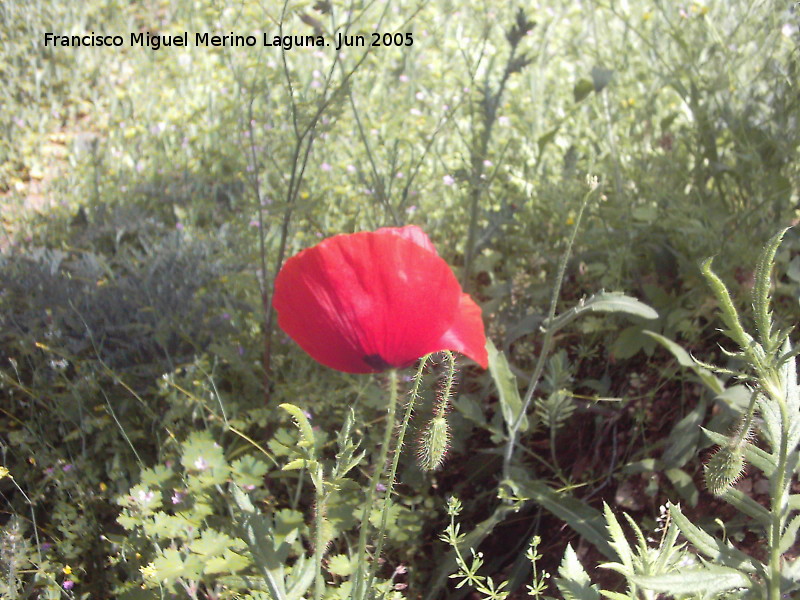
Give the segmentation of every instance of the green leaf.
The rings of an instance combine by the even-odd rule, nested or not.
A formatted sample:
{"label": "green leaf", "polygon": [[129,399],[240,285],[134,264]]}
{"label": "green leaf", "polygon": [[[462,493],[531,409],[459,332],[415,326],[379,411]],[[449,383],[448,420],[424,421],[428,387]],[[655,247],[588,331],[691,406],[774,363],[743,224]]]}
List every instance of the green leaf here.
{"label": "green leaf", "polygon": [[610,82],[614,72],[613,70],[596,65],[591,69],[592,84],[595,92],[600,93]]}
{"label": "green leaf", "polygon": [[756,520],[767,529],[771,521],[770,512],[750,497],[739,490],[731,487],[725,490],[721,497],[733,506],[739,511],[751,517]]}
{"label": "green leaf", "polygon": [[330,557],[328,560],[328,571],[333,574],[341,577],[345,577],[351,575],[354,569],[353,565],[349,557],[343,554],[339,554]]}
{"label": "green leaf", "polygon": [[558,493],[539,481],[531,481],[518,484],[520,495],[531,499],[556,516],[564,521],[574,530],[597,548],[608,559],[613,560],[617,559],[617,554],[608,540],[606,524],[602,514],[587,504],[565,493]]}
{"label": "green leaf", "polygon": [[251,486],[259,486],[263,484],[263,478],[269,470],[269,466],[264,462],[253,456],[248,455],[235,460],[231,465],[231,474],[235,483],[240,487]]}
{"label": "green leaf", "polygon": [[298,443],[299,447],[313,449],[315,445],[315,438],[311,424],[302,409],[289,403],[285,403],[278,406],[290,414],[296,425],[300,433],[300,440]]}
{"label": "green leaf", "polygon": [[182,452],[181,463],[189,475],[187,487],[191,490],[202,489],[223,484],[228,480],[230,468],[225,458],[223,450],[220,445],[216,443],[209,432],[205,431],[192,432],[187,439],[181,445]]}
{"label": "green leaf", "polygon": [[673,468],[663,471],[668,478],[680,496],[691,506],[696,506],[699,498],[699,491],[694,483],[693,478],[683,470],[678,468]]}
{"label": "green leaf", "polygon": [[602,312],[620,312],[650,320],[658,319],[658,313],[653,308],[637,299],[620,292],[602,292],[592,296],[584,302],[581,308],[581,312],[587,311]]}
{"label": "green leaf", "polygon": [[204,562],[204,574],[230,574],[244,569],[251,565],[250,559],[229,549],[225,549],[221,556],[217,556],[210,558]]}
{"label": "green leaf", "polygon": [[301,553],[292,568],[290,576],[286,579],[287,594],[286,596],[287,600],[301,600],[314,581],[316,570],[316,564],[314,560],[308,558]]}
{"label": "green leaf", "polygon": [[540,155],[546,146],[554,140],[560,128],[560,124],[538,138],[537,143],[538,148]]}
{"label": "green leaf", "polygon": [[593,82],[587,79],[581,79],[574,85],[573,92],[574,100],[576,103],[580,102],[584,99],[595,90],[595,85],[594,87]]}
{"label": "green leaf", "polygon": [[559,590],[566,600],[596,600],[600,597],[597,586],[593,585],[588,575],[581,564],[571,544],[568,544],[559,569],[559,574],[561,577],[556,579],[556,584]]}
{"label": "green leaf", "polygon": [[699,401],[695,407],[674,426],[667,440],[667,446],[662,456],[663,463],[670,468],[679,468],[683,466],[697,454],[701,432],[700,427],[706,414],[707,402]]}
{"label": "green leaf", "polygon": [[633,576],[629,579],[638,586],[650,590],[667,593],[672,596],[699,595],[706,597],[716,597],[724,592],[739,588],[749,588],[753,585],[751,579],[743,573],[735,569],[718,565],[707,565],[701,568],[682,570],[676,573],[648,576]]}
{"label": "green leaf", "polygon": [[771,274],[774,264],[774,258],[788,228],[785,228],[772,237],[763,250],[757,263],[754,274],[755,281],[752,294],[755,322],[762,346],[769,352],[773,345],[772,328],[772,317],[770,308],[771,294]]}
{"label": "green leaf", "polygon": [[608,505],[604,501],[603,506],[603,511],[609,535],[611,539],[611,545],[614,549],[621,563],[629,573],[633,573],[633,559],[634,553],[628,542],[626,537],[618,521]]}
{"label": "green leaf", "polygon": [[189,550],[205,558],[222,554],[227,549],[233,548],[240,549],[245,546],[244,541],[232,538],[226,534],[212,529],[205,529],[199,538],[192,541],[189,546]]}
{"label": "green leaf", "polygon": [[[491,340],[487,340],[487,349],[489,357],[489,369],[498,391],[502,415],[509,430],[515,425],[522,408],[522,402],[516,382],[516,378],[513,374],[503,353],[497,350]],[[519,431],[523,432],[528,430],[528,417],[522,414],[519,426]]]}
{"label": "green leaf", "polygon": [[782,533],[779,548],[780,555],[786,552],[794,545],[797,540],[797,533],[800,526],[800,515],[795,515],[790,521]]}
{"label": "green leaf", "polygon": [[276,542],[271,520],[259,513],[246,494],[237,485],[230,485],[236,503],[240,510],[235,516],[235,522],[242,538],[247,543],[254,565],[265,581],[273,600],[287,600],[285,585],[283,564],[289,552],[288,544],[284,543],[275,548]]}
{"label": "green leaf", "polygon": [[711,371],[699,365],[680,345],[660,334],[645,329],[643,333],[654,339],[672,354],[681,366],[691,369],[706,386],[716,395],[722,394],[724,390],[724,386],[721,380],[714,375]]}
{"label": "green leaf", "polygon": [[312,461],[302,458],[297,458],[286,463],[282,468],[283,471],[296,470],[307,469],[311,470],[315,469],[318,464],[317,461]]}
{"label": "green leaf", "polygon": [[741,324],[738,313],[734,305],[727,288],[722,281],[711,269],[713,258],[708,258],[701,265],[701,271],[712,290],[718,302],[722,318],[727,328],[726,334],[735,342],[738,344],[743,351],[747,351],[750,347],[752,339],[744,330]]}
{"label": "green leaf", "polygon": [[643,350],[645,342],[649,342],[649,338],[643,335],[640,327],[636,326],[629,326],[621,331],[619,335],[612,345],[611,350],[614,357],[621,360],[630,358],[635,355],[641,350]]}
{"label": "green leaf", "polygon": [[754,573],[758,571],[751,558],[728,543],[722,541],[694,525],[682,512],[678,506],[668,502],[667,506],[673,520],[687,540],[701,553],[708,557],[715,563],[737,568],[749,573]]}

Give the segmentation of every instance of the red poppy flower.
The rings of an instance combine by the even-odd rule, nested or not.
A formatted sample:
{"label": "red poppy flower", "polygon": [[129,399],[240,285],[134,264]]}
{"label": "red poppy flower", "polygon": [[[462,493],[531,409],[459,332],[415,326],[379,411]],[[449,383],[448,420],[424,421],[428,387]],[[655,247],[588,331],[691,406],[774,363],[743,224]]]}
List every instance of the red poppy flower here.
{"label": "red poppy flower", "polygon": [[461,288],[451,269],[439,255],[427,235],[416,225],[334,236],[288,259],[276,278],[273,302],[281,328],[318,362],[344,372],[367,373],[408,366],[427,353],[445,350],[457,351],[471,358],[486,369],[488,363],[481,309]]}

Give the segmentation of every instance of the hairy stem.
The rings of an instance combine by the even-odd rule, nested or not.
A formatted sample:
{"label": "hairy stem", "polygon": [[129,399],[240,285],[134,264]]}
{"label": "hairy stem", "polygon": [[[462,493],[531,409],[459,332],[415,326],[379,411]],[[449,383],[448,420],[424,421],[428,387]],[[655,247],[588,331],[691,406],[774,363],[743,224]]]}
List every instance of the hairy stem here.
{"label": "hairy stem", "polygon": [[[365,600],[368,596],[369,589],[364,583],[371,578],[368,574],[374,573],[374,565],[368,569],[368,573],[364,573],[364,567],[368,562],[366,554],[367,539],[370,527],[369,518],[376,499],[377,488],[380,482],[387,463],[388,454],[394,430],[396,410],[398,397],[398,375],[396,370],[389,370],[389,384],[390,388],[389,403],[383,442],[377,463],[370,481],[365,504],[361,519],[357,557],[358,563],[354,577],[353,590],[353,600]],[[390,489],[387,493],[384,502],[384,515],[387,510]],[[378,558],[377,553],[373,558],[374,563]]]}
{"label": "hairy stem", "polygon": [[[523,418],[527,413],[544,370],[545,365],[552,348],[554,328],[547,326],[540,353],[520,410],[514,422],[509,426],[508,439],[504,455],[503,472],[503,479],[510,479],[510,469],[517,437]],[[590,189],[584,197],[573,227],[572,233],[560,262],[553,290],[546,325],[553,322],[567,265],[575,239],[581,223],[582,217],[595,187],[590,185]]]}
{"label": "hairy stem", "polygon": [[781,535],[785,524],[786,508],[787,478],[789,423],[789,418],[786,401],[779,389],[775,391],[774,386],[768,386],[767,390],[772,401],[778,403],[781,417],[781,434],[778,465],[775,472],[774,491],[771,502],[770,512],[771,520],[769,538],[770,542],[768,596],[769,600],[781,600],[781,554],[780,547]]}
{"label": "hairy stem", "polygon": [[326,498],[324,492],[322,481],[322,468],[318,467],[318,478],[320,485],[315,486],[316,503],[315,520],[315,539],[314,543],[315,579],[314,600],[321,600],[324,592],[324,582],[322,574],[322,562],[324,554],[325,546],[323,539],[323,526]]}
{"label": "hairy stem", "polygon": [[419,390],[425,365],[430,356],[426,355],[420,361],[414,381],[414,385],[408,399],[405,412],[399,430],[391,466],[378,534],[378,539],[375,554],[375,558],[369,570],[366,589],[370,589],[374,580],[376,564],[382,552],[389,512],[391,505],[391,499],[400,457],[407,428],[412,416],[415,402],[419,396]]}

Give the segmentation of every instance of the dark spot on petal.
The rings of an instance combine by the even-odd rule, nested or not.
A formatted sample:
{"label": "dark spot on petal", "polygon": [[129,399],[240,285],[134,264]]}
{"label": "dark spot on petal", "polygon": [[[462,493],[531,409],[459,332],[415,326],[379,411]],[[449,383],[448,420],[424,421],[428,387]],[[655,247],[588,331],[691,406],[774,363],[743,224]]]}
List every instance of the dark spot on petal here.
{"label": "dark spot on petal", "polygon": [[391,365],[384,360],[379,354],[371,354],[363,357],[363,361],[368,365],[374,369],[381,371],[391,368]]}

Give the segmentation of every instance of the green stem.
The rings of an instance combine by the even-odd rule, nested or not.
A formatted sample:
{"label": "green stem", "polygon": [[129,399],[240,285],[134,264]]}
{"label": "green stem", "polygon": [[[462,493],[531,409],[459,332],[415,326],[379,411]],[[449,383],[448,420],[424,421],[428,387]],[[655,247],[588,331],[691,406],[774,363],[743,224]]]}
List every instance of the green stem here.
{"label": "green stem", "polygon": [[[385,468],[394,428],[398,393],[398,377],[396,369],[391,369],[389,373],[390,396],[383,442],[377,463],[369,484],[366,503],[362,514],[357,557],[358,563],[354,577],[353,592],[353,600],[363,600],[367,598],[368,588],[364,586],[364,566],[368,563],[366,547],[370,524],[369,519],[376,497],[376,492]],[[377,561],[379,555],[375,555],[372,560]],[[375,568],[371,567],[368,572],[372,572]],[[385,501],[384,512],[387,505]]]}
{"label": "green stem", "polygon": [[315,538],[314,558],[316,567],[314,596],[315,600],[321,600],[324,592],[324,581],[322,575],[322,562],[324,554],[323,530],[324,513],[326,509],[325,504],[326,500],[323,487],[324,483],[322,475],[322,466],[318,467],[318,474],[317,478],[320,482],[320,486],[315,486],[316,490]]}
{"label": "green stem", "polygon": [[584,212],[592,195],[596,188],[591,184],[590,189],[584,197],[573,227],[572,233],[558,269],[552,295],[547,319],[545,323],[546,328],[541,350],[520,410],[514,422],[509,426],[508,439],[504,455],[503,470],[503,479],[510,480],[510,468],[519,429],[531,403],[532,399],[544,370],[545,364],[552,348],[554,328],[550,326],[554,319],[561,288],[570,254],[579,229]]}
{"label": "green stem", "polygon": [[407,428],[412,416],[415,402],[418,397],[424,367],[430,355],[426,355],[420,361],[411,393],[409,397],[399,431],[391,466],[378,535],[375,558],[368,573],[366,590],[370,589],[374,580],[377,560],[382,553],[388,516],[391,506],[391,499],[400,457]]}
{"label": "green stem", "polygon": [[787,491],[786,478],[786,471],[788,460],[788,440],[789,434],[788,430],[789,418],[786,402],[781,393],[774,393],[772,389],[768,388],[771,399],[778,403],[781,415],[781,436],[779,452],[779,457],[774,484],[774,492],[771,503],[771,527],[770,536],[768,600],[781,600],[781,562],[780,541],[785,522],[786,508],[785,496]]}

